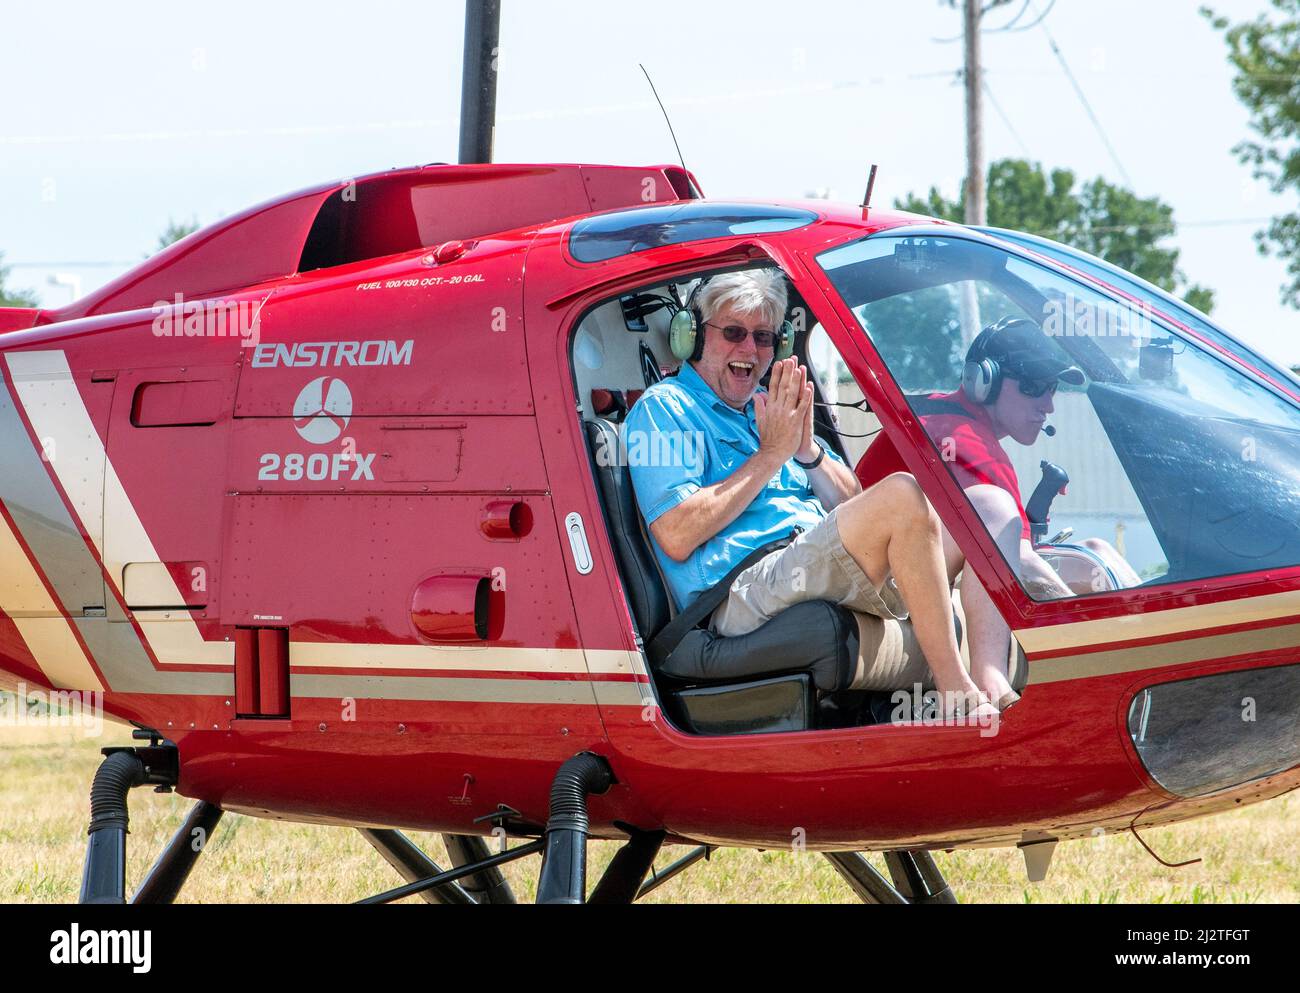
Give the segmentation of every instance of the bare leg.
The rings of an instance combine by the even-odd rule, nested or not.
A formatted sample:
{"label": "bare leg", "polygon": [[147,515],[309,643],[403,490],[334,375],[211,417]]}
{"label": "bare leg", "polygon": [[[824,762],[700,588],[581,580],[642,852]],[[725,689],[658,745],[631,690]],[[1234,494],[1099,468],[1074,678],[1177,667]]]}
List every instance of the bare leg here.
{"label": "bare leg", "polygon": [[971,677],[991,701],[998,702],[1014,692],[1008,679],[1010,640],[1009,627],[971,567],[967,565],[963,574],[961,594],[968,630],[971,664]]}
{"label": "bare leg", "polygon": [[[1008,679],[1010,640],[1009,627],[970,566],[966,565],[962,581],[962,603],[967,615],[970,639],[972,678],[993,701],[1000,701],[1013,691]],[[1021,522],[1014,500],[1002,489],[988,484],[967,488],[966,493],[1007,561],[1014,570],[1020,554]]]}
{"label": "bare leg", "polygon": [[938,518],[914,479],[909,475],[898,472],[840,505],[836,515],[843,545],[878,590],[892,574],[909,609],[914,632],[933,673],[937,689],[949,699],[948,694],[978,694],[978,688],[963,667],[956,638]]}
{"label": "bare leg", "polygon": [[1122,557],[1114,547],[1104,540],[1089,538],[1081,543],[1104,561],[1112,571],[1123,588],[1130,588],[1134,586],[1141,585],[1142,581],[1126,560]]}

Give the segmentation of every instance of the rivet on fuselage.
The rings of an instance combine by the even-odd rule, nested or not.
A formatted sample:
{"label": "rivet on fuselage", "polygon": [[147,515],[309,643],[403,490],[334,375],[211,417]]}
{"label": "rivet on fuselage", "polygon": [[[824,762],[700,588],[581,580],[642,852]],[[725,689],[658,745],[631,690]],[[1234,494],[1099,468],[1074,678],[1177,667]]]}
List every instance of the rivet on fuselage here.
{"label": "rivet on fuselage", "polygon": [[406,726],[403,724],[399,724],[397,727],[397,731],[400,735],[406,733]]}
{"label": "rivet on fuselage", "polygon": [[322,722],[318,725],[318,730],[323,733],[327,731],[327,727],[326,723]]}

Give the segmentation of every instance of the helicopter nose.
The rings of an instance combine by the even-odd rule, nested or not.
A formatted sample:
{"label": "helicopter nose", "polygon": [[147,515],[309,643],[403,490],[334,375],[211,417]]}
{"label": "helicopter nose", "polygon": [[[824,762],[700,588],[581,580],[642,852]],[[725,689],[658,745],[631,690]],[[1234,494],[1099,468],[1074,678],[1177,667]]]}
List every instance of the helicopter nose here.
{"label": "helicopter nose", "polygon": [[[1138,691],[1129,702],[1127,729],[1142,765],[1165,790],[1185,798],[1197,797],[1300,768],[1300,737],[1294,733],[1300,710],[1300,665],[1260,665],[1256,668],[1163,682]],[[1242,721],[1242,700],[1257,703],[1251,721]]]}

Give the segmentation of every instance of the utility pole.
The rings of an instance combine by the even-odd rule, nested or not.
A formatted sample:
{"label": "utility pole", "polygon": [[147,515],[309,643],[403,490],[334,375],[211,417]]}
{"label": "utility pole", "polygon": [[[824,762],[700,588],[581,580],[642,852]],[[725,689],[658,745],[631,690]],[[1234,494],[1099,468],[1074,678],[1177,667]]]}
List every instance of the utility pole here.
{"label": "utility pole", "polygon": [[[983,225],[987,223],[986,186],[983,158],[982,127],[982,88],[980,57],[980,38],[981,0],[963,0],[964,43],[965,59],[963,78],[965,90],[967,172],[965,183],[964,220],[967,225]],[[962,340],[968,346],[978,334],[981,327],[980,307],[975,283],[967,279],[961,283],[959,317]]]}
{"label": "utility pole", "polygon": [[500,0],[466,0],[459,154],[459,163],[490,163],[493,157],[500,8]]}
{"label": "utility pole", "polygon": [[987,224],[986,186],[982,134],[982,81],[980,61],[980,38],[981,0],[964,0],[964,34],[965,64],[964,69],[966,128],[967,173],[965,187],[965,199],[964,222],[973,225]]}

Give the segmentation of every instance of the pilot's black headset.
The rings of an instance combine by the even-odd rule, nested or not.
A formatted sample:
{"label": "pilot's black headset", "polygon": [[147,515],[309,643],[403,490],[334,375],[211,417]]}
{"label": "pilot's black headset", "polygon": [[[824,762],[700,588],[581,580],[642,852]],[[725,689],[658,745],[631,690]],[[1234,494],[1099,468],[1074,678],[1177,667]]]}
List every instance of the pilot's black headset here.
{"label": "pilot's black headset", "polygon": [[[704,277],[693,288],[685,304],[671,319],[669,330],[669,345],[673,355],[680,361],[694,361],[701,357],[704,345],[703,318],[696,305],[697,297],[704,286],[710,281],[711,277]],[[794,352],[795,333],[792,323],[784,319],[776,331],[774,362],[790,357]]]}
{"label": "pilot's black headset", "polygon": [[968,350],[962,376],[962,390],[973,402],[983,405],[989,405],[995,402],[1000,392],[1005,376],[1005,371],[997,359],[987,357],[995,340],[1003,331],[1021,324],[1033,325],[1032,321],[1011,316],[1004,317],[983,329],[973,342]]}

